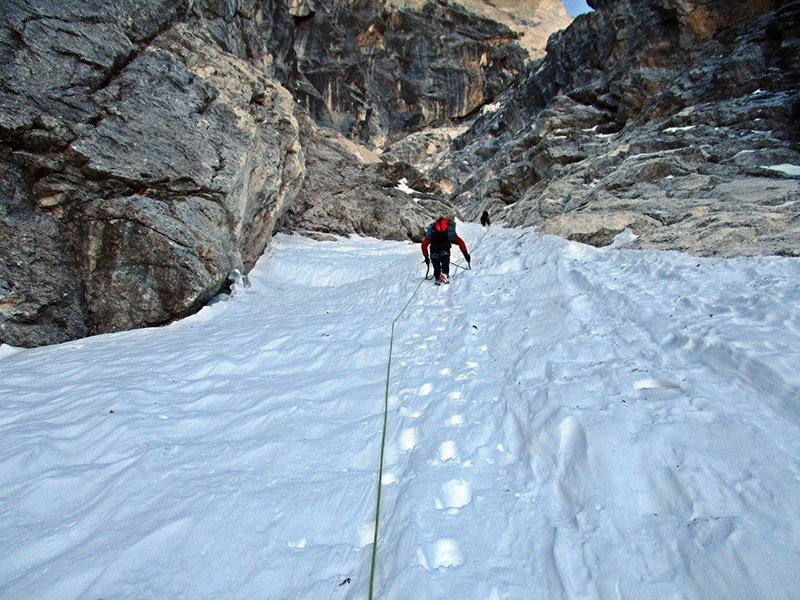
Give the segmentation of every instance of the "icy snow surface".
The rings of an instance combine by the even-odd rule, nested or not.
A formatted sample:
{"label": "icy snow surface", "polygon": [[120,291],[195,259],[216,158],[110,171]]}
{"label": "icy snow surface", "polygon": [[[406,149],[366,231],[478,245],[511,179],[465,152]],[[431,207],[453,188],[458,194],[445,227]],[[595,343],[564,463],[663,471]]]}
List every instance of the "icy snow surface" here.
{"label": "icy snow surface", "polygon": [[[455,270],[451,286],[422,285],[396,324],[390,375],[388,425],[374,596],[388,599],[799,598],[800,580],[800,260],[787,258],[704,260],[677,253],[592,248],[531,232],[459,225],[473,255],[473,271]],[[0,593],[3,599],[139,598],[365,598],[368,593],[391,323],[418,287],[423,268],[418,245],[358,238],[319,243],[296,236],[279,236],[251,274],[252,287],[171,326],[102,336],[40,349],[0,349]]]}
{"label": "icy snow surface", "polygon": [[787,175],[794,176],[800,176],[800,166],[786,163],[782,164],[761,167],[765,169],[783,173]]}

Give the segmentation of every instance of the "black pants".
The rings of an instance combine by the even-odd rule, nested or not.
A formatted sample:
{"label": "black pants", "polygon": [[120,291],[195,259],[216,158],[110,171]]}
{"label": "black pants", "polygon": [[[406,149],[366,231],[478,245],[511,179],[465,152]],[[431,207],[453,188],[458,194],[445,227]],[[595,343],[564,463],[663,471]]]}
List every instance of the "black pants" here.
{"label": "black pants", "polygon": [[440,275],[443,274],[449,277],[450,255],[450,249],[445,250],[433,251],[432,250],[430,256],[434,271],[434,280],[438,280]]}

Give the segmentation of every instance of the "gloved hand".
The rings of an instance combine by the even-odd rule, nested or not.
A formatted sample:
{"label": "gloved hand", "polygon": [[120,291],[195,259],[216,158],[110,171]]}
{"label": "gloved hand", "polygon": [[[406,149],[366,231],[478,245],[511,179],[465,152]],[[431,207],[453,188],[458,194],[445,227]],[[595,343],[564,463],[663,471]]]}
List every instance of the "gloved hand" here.
{"label": "gloved hand", "polygon": [[425,257],[424,260],[425,265],[426,263],[426,267],[430,265],[430,261],[428,257]]}
{"label": "gloved hand", "polygon": [[472,263],[471,262],[471,257],[469,253],[465,253],[464,256],[465,259],[468,264]]}

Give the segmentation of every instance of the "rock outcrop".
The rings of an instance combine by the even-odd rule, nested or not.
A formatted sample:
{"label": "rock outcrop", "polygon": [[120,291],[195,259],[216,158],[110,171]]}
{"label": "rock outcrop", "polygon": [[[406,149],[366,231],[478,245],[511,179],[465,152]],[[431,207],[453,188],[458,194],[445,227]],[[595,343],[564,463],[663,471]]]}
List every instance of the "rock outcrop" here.
{"label": "rock outcrop", "polygon": [[[454,2],[474,14],[504,25],[519,35],[519,43],[528,52],[530,60],[543,57],[549,36],[556,31],[566,28],[572,21],[561,0],[455,0]],[[407,8],[420,8],[429,0],[388,0],[395,6]]]}
{"label": "rock outcrop", "polygon": [[[343,0],[327,3],[307,1],[299,4],[295,12],[297,24],[290,51],[282,50],[284,57],[276,63],[281,79],[317,124],[331,128],[372,149],[379,149],[415,130],[448,123],[470,116],[506,89],[522,71],[526,55],[516,42],[518,34],[504,26],[469,12],[457,3],[427,1],[413,10],[378,1],[366,2]],[[292,60],[291,68],[278,66]]]}
{"label": "rock outcrop", "polygon": [[164,323],[193,312],[230,283],[228,275],[250,269],[280,221],[304,230],[417,238],[427,218],[442,207],[424,188],[412,196],[399,190],[397,177],[422,183],[409,165],[370,163],[345,148],[353,141],[374,150],[417,129],[463,119],[502,92],[522,72],[525,56],[512,30],[443,1],[406,9],[376,0],[275,0],[113,0],[8,0],[0,12],[0,264],[0,342],[23,346],[52,343],[93,334]]}
{"label": "rock outcrop", "polygon": [[800,0],[590,0],[595,10],[549,38],[546,57],[536,61],[536,32],[561,27],[564,10],[556,0],[431,1],[407,0],[6,0],[0,13],[0,342],[31,346],[166,322],[193,312],[254,264],[276,229],[418,240],[426,222],[441,211],[476,218],[485,207],[509,225],[525,225],[601,246],[629,228],[640,246],[691,250],[699,254],[800,253],[800,153],[800,46],[797,30]]}
{"label": "rock outcrop", "polygon": [[259,32],[248,29],[256,20],[255,2],[223,15],[214,12],[218,4],[159,2],[17,2],[3,10],[8,21],[0,31],[4,83],[0,89],[0,169],[3,173],[0,215],[0,340],[26,346],[62,341],[90,334],[163,323],[196,310],[227,284],[229,272],[249,268],[263,251],[278,217],[302,184],[304,160],[292,96],[257,65],[269,57],[265,54],[244,59],[246,52],[231,51]]}
{"label": "rock outcrop", "polygon": [[545,59],[534,65],[523,82],[501,99],[495,112],[482,116],[427,173],[435,181],[454,190],[454,200],[471,219],[487,208],[509,225],[530,225],[576,240],[604,246],[626,228],[638,235],[637,246],[687,250],[701,255],[800,254],[800,184],[795,168],[780,165],[800,165],[800,40],[797,29],[800,1],[786,1],[592,0],[596,12],[578,17],[568,29],[551,37]]}
{"label": "rock outcrop", "polygon": [[306,178],[303,188],[281,219],[280,225],[281,231],[302,233],[313,236],[321,234],[348,235],[352,233],[384,239],[421,241],[424,230],[428,223],[439,214],[455,214],[455,209],[451,204],[443,202],[441,191],[412,167],[399,161],[387,163],[366,148],[347,139],[337,132],[317,127],[310,119],[301,120],[301,128],[305,134]]}

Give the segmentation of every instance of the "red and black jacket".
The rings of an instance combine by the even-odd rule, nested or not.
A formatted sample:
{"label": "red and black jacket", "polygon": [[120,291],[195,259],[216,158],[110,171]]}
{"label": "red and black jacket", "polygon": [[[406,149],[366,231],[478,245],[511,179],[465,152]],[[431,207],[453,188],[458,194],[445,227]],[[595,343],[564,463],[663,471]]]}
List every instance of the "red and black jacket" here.
{"label": "red and black jacket", "polygon": [[447,218],[442,218],[429,225],[422,243],[422,251],[423,255],[427,260],[429,257],[428,249],[430,245],[431,252],[438,254],[450,251],[451,243],[456,243],[463,254],[466,256],[468,252],[465,242],[459,236],[455,234],[455,230]]}

